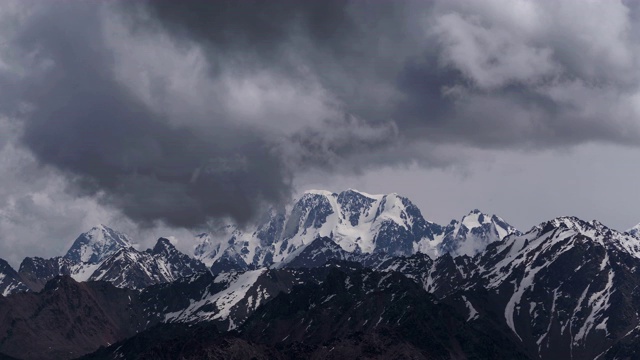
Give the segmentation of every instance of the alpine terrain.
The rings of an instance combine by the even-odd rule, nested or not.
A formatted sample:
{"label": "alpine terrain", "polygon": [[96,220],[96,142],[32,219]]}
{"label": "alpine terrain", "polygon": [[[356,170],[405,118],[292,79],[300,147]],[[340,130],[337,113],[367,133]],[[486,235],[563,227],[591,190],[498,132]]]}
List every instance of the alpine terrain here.
{"label": "alpine terrain", "polygon": [[180,252],[168,238],[160,238],[151,249],[142,250],[126,235],[100,224],[79,236],[62,257],[24,259],[16,272],[6,261],[0,260],[0,353],[10,359],[220,359],[376,358],[445,359],[634,359],[640,350],[640,237],[637,226],[622,233],[597,221],[586,221],[570,216],[551,219],[522,232],[499,217],[475,210],[443,226],[427,220],[410,200],[397,194],[372,195],[354,190],[335,193],[313,189],[283,209],[272,209],[252,225],[238,226],[231,223],[195,235]]}

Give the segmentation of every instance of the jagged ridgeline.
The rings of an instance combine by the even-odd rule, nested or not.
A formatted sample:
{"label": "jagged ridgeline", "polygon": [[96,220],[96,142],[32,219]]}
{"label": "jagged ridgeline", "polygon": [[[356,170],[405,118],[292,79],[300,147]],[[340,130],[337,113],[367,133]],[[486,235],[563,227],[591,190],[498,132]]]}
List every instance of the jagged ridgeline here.
{"label": "jagged ridgeline", "polygon": [[348,190],[338,194],[322,191],[308,191],[283,211],[272,210],[252,227],[239,228],[231,224],[193,237],[192,243],[178,250],[168,239],[160,238],[152,249],[141,250],[125,235],[102,224],[79,236],[65,255],[49,259],[25,258],[17,271],[4,261],[0,261],[0,353],[10,358],[33,359],[89,359],[148,358],[169,359],[238,358],[279,359],[316,358],[595,359],[634,359],[640,346],[639,286],[640,244],[637,227],[621,233],[595,221],[587,222],[571,217],[556,218],[521,233],[499,217],[475,211],[444,226],[425,220],[417,206],[398,194],[374,195]]}

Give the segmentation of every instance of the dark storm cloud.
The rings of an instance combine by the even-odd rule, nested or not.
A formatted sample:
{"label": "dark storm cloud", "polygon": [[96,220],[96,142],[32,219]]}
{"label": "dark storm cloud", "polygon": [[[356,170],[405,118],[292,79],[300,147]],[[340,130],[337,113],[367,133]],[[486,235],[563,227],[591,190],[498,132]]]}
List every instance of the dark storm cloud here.
{"label": "dark storm cloud", "polygon": [[[244,65],[289,70],[289,77],[297,71],[290,54],[294,53],[340,103],[342,110],[376,126],[381,122],[395,121],[404,139],[449,143],[454,142],[489,148],[550,146],[561,147],[591,141],[601,141],[637,145],[638,130],[631,114],[624,112],[628,104],[614,104],[616,96],[632,96],[637,90],[636,77],[627,75],[637,64],[636,48],[626,23],[632,19],[623,3],[597,4],[582,8],[579,2],[564,1],[559,11],[552,1],[474,4],[466,2],[369,2],[365,1],[255,2],[187,2],[152,1],[146,4],[154,18],[166,29],[178,35],[196,39],[208,48],[212,65],[216,65],[221,53],[229,52],[239,59],[251,59]],[[312,130],[297,134],[297,141],[306,133],[321,137]],[[610,117],[618,118],[621,122],[611,126]],[[596,108],[584,112],[585,103]],[[298,143],[314,144],[316,138]],[[601,22],[597,27],[589,26],[594,21]]]}
{"label": "dark storm cloud", "polygon": [[355,29],[347,12],[348,3],[344,1],[298,1],[288,0],[272,2],[253,0],[239,2],[230,0],[216,1],[191,1],[179,2],[167,0],[133,4],[133,6],[144,6],[165,25],[173,28],[188,38],[196,37],[211,44],[226,50],[238,50],[242,52],[254,52],[261,55],[280,50],[279,46],[284,44],[297,32],[303,32],[317,45],[335,49],[338,46],[346,46],[344,36]]}
{"label": "dark storm cloud", "polygon": [[441,166],[449,160],[433,147],[459,145],[475,148],[506,149],[559,148],[591,141],[638,145],[640,102],[638,76],[637,10],[618,2],[594,3],[538,1],[499,2],[433,1],[165,1],[43,4],[14,38],[18,60],[26,70],[22,74],[2,73],[0,79],[12,95],[4,98],[3,109],[24,119],[23,141],[41,163],[62,171],[80,193],[95,195],[137,221],[149,224],[157,219],[176,226],[197,226],[212,217],[230,216],[245,222],[261,204],[279,202],[289,194],[292,176],[311,169],[357,172],[373,167],[412,163]]}
{"label": "dark storm cloud", "polygon": [[161,220],[171,225],[188,227],[204,223],[208,217],[233,216],[238,222],[247,221],[262,202],[279,202],[287,196],[289,191],[288,175],[269,145],[255,133],[232,126],[223,119],[207,130],[196,130],[173,125],[133,96],[127,89],[116,81],[112,69],[112,56],[101,43],[100,18],[95,5],[74,3],[50,8],[34,18],[17,40],[25,53],[37,52],[32,65],[34,70],[22,83],[23,98],[34,106],[26,115],[23,141],[42,163],[53,166],[66,173],[81,192],[100,195],[102,200],[119,208],[134,220],[145,223]]}

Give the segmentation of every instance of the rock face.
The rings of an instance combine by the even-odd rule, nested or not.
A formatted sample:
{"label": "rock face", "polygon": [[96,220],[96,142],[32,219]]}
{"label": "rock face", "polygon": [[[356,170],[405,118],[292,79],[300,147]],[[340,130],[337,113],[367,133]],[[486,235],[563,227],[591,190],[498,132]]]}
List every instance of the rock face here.
{"label": "rock face", "polygon": [[133,290],[118,289],[107,283],[97,282],[78,283],[68,276],[51,279],[40,293],[27,292],[0,299],[0,352],[21,359],[67,359],[74,358],[105,345],[110,344],[134,335],[144,327],[135,302],[130,301],[137,296]]}
{"label": "rock face", "polygon": [[437,303],[436,299],[412,281],[397,272],[384,273],[363,269],[343,269],[331,267],[320,282],[307,282],[287,293],[282,293],[255,311],[236,333],[225,335],[206,327],[179,327],[175,324],[161,326],[83,358],[86,359],[145,358],[174,358],[197,359],[232,358],[283,359],[314,358],[406,358],[421,359],[444,358],[466,358],[527,359],[526,355],[511,340],[507,329],[486,324],[481,328],[475,323],[468,323],[450,306]]}
{"label": "rock face", "polygon": [[503,242],[492,244],[477,261],[478,269],[469,279],[469,285],[486,289],[486,301],[476,306],[502,314],[505,322],[531,354],[545,358],[594,358],[640,324],[637,310],[640,304],[636,289],[640,282],[637,268],[640,263],[640,240],[627,234],[617,232],[595,221],[587,222],[571,217],[562,217],[541,224],[522,236],[509,237]]}
{"label": "rock face", "polygon": [[5,296],[15,293],[24,292],[29,290],[28,286],[24,283],[16,271],[4,260],[0,258],[0,295]]}

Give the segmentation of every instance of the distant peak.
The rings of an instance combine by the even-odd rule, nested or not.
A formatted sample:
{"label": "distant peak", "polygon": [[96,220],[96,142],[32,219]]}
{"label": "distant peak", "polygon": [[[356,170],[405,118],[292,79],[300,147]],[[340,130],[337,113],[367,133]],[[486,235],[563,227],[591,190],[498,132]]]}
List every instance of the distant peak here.
{"label": "distant peak", "polygon": [[640,223],[627,230],[627,233],[632,234],[640,234]]}
{"label": "distant peak", "polygon": [[98,224],[94,226],[86,233],[88,233],[98,231],[114,231],[113,229],[106,225],[102,224]]}
{"label": "distant peak", "polygon": [[371,194],[366,192],[351,188],[348,189],[343,192],[343,193],[347,194],[352,193],[360,195],[368,198],[375,199],[379,199],[383,197],[385,195],[379,194]]}
{"label": "distant peak", "polygon": [[164,237],[160,237],[157,241],[158,244],[162,244],[169,245],[173,246],[170,240]]}
{"label": "distant peak", "polygon": [[403,198],[396,193],[382,194],[373,194],[362,191],[353,188],[349,188],[339,193],[335,193],[328,190],[313,189],[307,190],[302,195],[317,195],[330,197],[333,196],[357,195],[376,200],[380,200],[385,197],[394,197]]}
{"label": "distant peak", "polygon": [[157,240],[156,244],[153,249],[153,253],[159,253],[164,252],[171,251],[175,250],[175,247],[168,238],[161,237]]}
{"label": "distant peak", "polygon": [[581,223],[585,223],[587,222],[575,216],[561,216],[553,219],[551,220],[554,222],[558,224],[567,224],[571,223],[574,224]]}
{"label": "distant peak", "polygon": [[67,252],[65,257],[77,263],[97,263],[109,255],[121,248],[127,248],[133,245],[127,236],[108,227],[102,224],[99,224],[88,231],[83,233],[76,239],[71,247]]}
{"label": "distant peak", "polygon": [[311,189],[306,191],[305,191],[303,195],[314,195],[329,196],[333,196],[331,195],[335,194],[330,191],[326,190]]}
{"label": "distant peak", "polygon": [[476,218],[483,216],[482,217],[489,219],[491,219],[496,216],[495,215],[491,215],[480,210],[476,208],[476,209],[471,210],[468,214],[463,217],[467,217]]}
{"label": "distant peak", "polygon": [[94,233],[96,232],[105,230],[105,226],[101,224],[99,224],[92,227],[87,231],[86,230],[85,234],[89,234]]}
{"label": "distant peak", "polygon": [[588,222],[582,220],[575,216],[561,216],[552,219],[548,221],[544,222],[537,226],[543,230],[548,229],[553,229],[557,228],[564,227],[568,229],[580,229],[586,226],[594,226]]}
{"label": "distant peak", "polygon": [[467,215],[463,217],[461,223],[470,229],[476,227],[480,226],[491,221],[492,217],[484,213],[477,209],[473,209],[475,210],[470,211]]}

